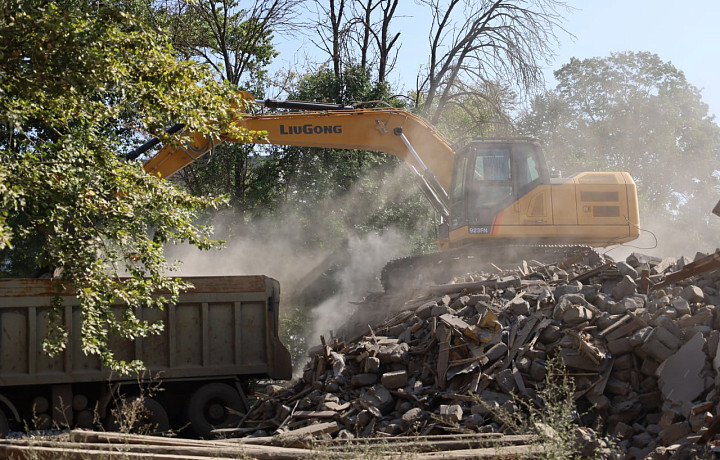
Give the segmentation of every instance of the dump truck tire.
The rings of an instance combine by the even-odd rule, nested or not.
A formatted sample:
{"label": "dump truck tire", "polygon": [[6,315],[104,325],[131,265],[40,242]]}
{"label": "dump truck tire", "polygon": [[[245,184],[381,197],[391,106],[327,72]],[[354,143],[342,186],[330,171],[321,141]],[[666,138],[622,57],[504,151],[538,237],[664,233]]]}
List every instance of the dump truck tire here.
{"label": "dump truck tire", "polygon": [[194,392],[190,399],[187,415],[191,426],[197,435],[203,438],[212,438],[212,429],[231,427],[240,421],[239,412],[243,411],[243,402],[237,391],[232,387],[223,383],[211,383],[202,386]]}

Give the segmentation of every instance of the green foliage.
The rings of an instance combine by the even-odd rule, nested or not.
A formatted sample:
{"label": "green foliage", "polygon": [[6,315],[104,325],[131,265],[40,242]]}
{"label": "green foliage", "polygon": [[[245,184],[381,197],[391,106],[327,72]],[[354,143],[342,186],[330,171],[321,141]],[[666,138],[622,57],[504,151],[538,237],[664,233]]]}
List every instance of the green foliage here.
{"label": "green foliage", "polygon": [[[124,372],[140,364],[117,362],[108,344],[109,334],[131,339],[158,331],[161,326],[144,323],[135,314],[141,306],[162,307],[188,285],[163,275],[173,267],[163,256],[163,244],[182,240],[203,249],[213,246],[209,228],[195,224],[197,212],[223,203],[219,199],[194,197],[157,177],[148,176],[138,163],[127,163],[118,153],[137,141],[136,133],[149,133],[170,142],[182,142],[184,138],[169,139],[163,128],[180,121],[192,131],[217,134],[221,129],[242,137],[238,129],[230,126],[232,103],[238,101],[231,89],[218,83],[204,68],[192,62],[174,60],[172,49],[153,32],[145,29],[134,18],[111,6],[61,0],[48,2],[10,0],[0,12],[0,151],[2,264],[0,269],[5,275],[32,274],[55,271],[66,287],[74,289],[83,308],[83,352],[99,354],[104,364]],[[44,345],[53,354],[65,348],[65,333],[61,320]],[[110,309],[110,305],[120,303],[126,305],[118,318]],[[60,305],[56,305],[55,318],[60,319]],[[166,294],[153,296],[160,289]]]}
{"label": "green foliage", "polygon": [[185,59],[196,59],[209,65],[217,75],[229,81],[232,85],[256,90],[258,84],[266,77],[267,67],[277,54],[272,43],[274,39],[274,26],[290,11],[282,11],[286,7],[284,2],[269,3],[257,2],[251,5],[235,0],[199,0],[195,1],[175,0],[146,3],[135,0],[124,1],[147,22],[165,33],[170,39],[177,55]]}
{"label": "green foliage", "polygon": [[290,353],[291,361],[296,367],[304,365],[307,355],[308,345],[307,332],[308,328],[311,323],[311,319],[308,310],[297,307],[293,309],[285,308],[280,317],[280,335],[281,341],[287,348]]}
{"label": "green foliage", "polygon": [[[328,233],[314,235],[320,240],[312,244],[344,240],[350,230],[362,235],[371,231],[381,231],[392,226],[399,228],[410,238],[417,238],[416,250],[422,249],[434,230],[431,208],[416,187],[410,174],[397,173],[405,167],[397,158],[387,154],[356,150],[346,150],[287,147],[273,150],[280,186],[286,190],[282,195],[291,209],[306,217],[308,228],[321,227]],[[383,101],[396,106],[402,105],[393,99],[386,83],[373,82],[369,71],[356,66],[345,66],[343,74],[337,79],[331,69],[324,67],[302,76],[289,95],[289,99],[349,104],[360,101]],[[329,207],[318,207],[318,203],[330,203]]]}

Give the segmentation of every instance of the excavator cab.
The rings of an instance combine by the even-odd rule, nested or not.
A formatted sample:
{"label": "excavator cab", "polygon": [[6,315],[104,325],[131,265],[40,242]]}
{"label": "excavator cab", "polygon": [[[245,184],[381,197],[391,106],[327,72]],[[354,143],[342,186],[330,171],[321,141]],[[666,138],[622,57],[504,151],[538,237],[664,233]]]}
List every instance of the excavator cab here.
{"label": "excavator cab", "polygon": [[451,230],[467,226],[470,234],[491,234],[493,227],[502,211],[507,208],[540,185],[549,183],[549,173],[537,142],[528,138],[507,138],[501,139],[485,138],[472,141],[458,156],[454,173],[451,198]]}

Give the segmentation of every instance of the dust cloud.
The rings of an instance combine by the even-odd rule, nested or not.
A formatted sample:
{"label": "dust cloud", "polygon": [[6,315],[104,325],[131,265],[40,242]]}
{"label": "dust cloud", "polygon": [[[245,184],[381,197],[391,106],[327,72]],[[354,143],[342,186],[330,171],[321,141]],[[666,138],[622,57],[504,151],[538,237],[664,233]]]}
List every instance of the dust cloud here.
{"label": "dust cloud", "polygon": [[[310,207],[305,207],[306,215],[289,206],[276,212],[274,217],[257,220],[245,225],[235,223],[240,217],[231,210],[216,216],[212,223],[217,230],[214,238],[225,240],[223,249],[201,251],[188,245],[167,246],[166,253],[168,260],[180,260],[178,270],[172,276],[207,276],[264,275],[277,279],[281,286],[281,314],[292,314],[297,307],[303,309],[310,320],[304,335],[309,344],[318,342],[320,333],[329,338],[332,331],[338,330],[350,316],[355,306],[352,301],[361,301],[368,292],[382,290],[379,279],[382,268],[388,261],[408,254],[413,250],[411,240],[398,229],[390,228],[382,232],[370,231],[364,226],[367,218],[381,211],[386,203],[393,200],[400,202],[411,193],[416,193],[409,171],[401,163],[384,180],[377,194],[378,198],[369,199],[367,192],[358,188],[352,188],[341,197],[319,202]],[[431,214],[427,214],[427,218],[418,218],[417,226],[433,225]],[[344,217],[339,210],[350,210]]]}
{"label": "dust cloud", "polygon": [[318,340],[320,335],[332,336],[334,330],[341,326],[350,318],[355,307],[348,301],[360,299],[367,293],[382,290],[378,277],[383,267],[388,261],[401,256],[406,245],[406,238],[394,229],[381,234],[373,233],[359,237],[352,237],[349,242],[349,262],[338,275],[340,290],[311,311],[313,328],[308,338]]}

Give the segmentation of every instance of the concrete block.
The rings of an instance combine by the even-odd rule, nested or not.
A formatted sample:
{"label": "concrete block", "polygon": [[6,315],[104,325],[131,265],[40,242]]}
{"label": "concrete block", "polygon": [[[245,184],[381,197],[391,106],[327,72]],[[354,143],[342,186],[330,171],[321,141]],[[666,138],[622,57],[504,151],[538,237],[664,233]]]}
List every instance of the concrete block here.
{"label": "concrete block", "polygon": [[659,436],[665,446],[669,446],[671,444],[675,441],[689,434],[691,431],[689,423],[686,421],[680,421],[682,422],[675,423],[666,428],[661,432]]}
{"label": "concrete block", "polygon": [[681,329],[675,322],[671,317],[666,314],[662,314],[651,321],[650,324],[656,326],[661,326],[676,337],[682,341],[684,341],[685,335]]}
{"label": "concrete block", "polygon": [[361,396],[361,399],[366,402],[369,407],[375,407],[384,415],[386,415],[394,409],[395,403],[390,391],[382,385],[376,385],[366,390],[364,390]]}
{"label": "concrete block", "polygon": [[691,285],[684,288],[680,295],[684,299],[691,303],[701,302],[704,301],[704,294],[703,290],[699,287],[694,285]]}
{"label": "concrete block", "polygon": [[658,368],[659,386],[665,398],[671,401],[680,402],[689,402],[695,400],[704,390],[704,380],[700,377],[700,373],[704,366],[706,359],[703,349],[705,341],[701,333],[695,335],[674,354],[661,364]]}
{"label": "concrete block", "polygon": [[631,266],[625,262],[616,262],[616,266],[622,277],[629,276],[633,279],[637,279],[639,275],[637,270],[636,270]]}
{"label": "concrete block", "polygon": [[620,282],[616,284],[612,291],[612,295],[616,300],[620,300],[628,296],[632,295],[636,293],[637,286],[633,278],[626,275]]}
{"label": "concrete block", "polygon": [[514,314],[519,316],[520,315],[527,316],[530,311],[530,304],[521,297],[517,297],[506,303],[505,308]]}
{"label": "concrete block", "polygon": [[641,348],[644,354],[651,357],[658,362],[662,362],[664,361],[673,355],[673,351],[657,338],[653,337],[645,341],[640,348]]}
{"label": "concrete block", "polygon": [[633,252],[626,259],[626,261],[630,266],[638,268],[641,265],[646,264],[651,267],[658,265],[662,261],[660,258],[639,253]]}
{"label": "concrete block", "polygon": [[563,296],[569,294],[578,294],[581,292],[583,285],[578,281],[572,283],[564,284],[559,285],[554,288],[553,293],[556,299],[558,299]]}
{"label": "concrete block", "polygon": [[499,342],[490,348],[485,354],[490,362],[494,361],[506,355],[508,350],[507,345],[503,342]]}
{"label": "concrete block", "polygon": [[393,390],[407,386],[408,378],[407,371],[396,371],[394,372],[389,372],[382,374],[381,381],[382,385],[389,389]]}
{"label": "concrete block", "polygon": [[380,362],[379,358],[375,357],[366,357],[364,365],[364,372],[369,373],[376,374],[379,370],[380,366]]}
{"label": "concrete block", "polygon": [[432,307],[431,311],[430,316],[434,317],[438,317],[447,314],[451,315],[455,315],[456,311],[448,306],[443,304],[444,305],[436,305]]}
{"label": "concrete block", "polygon": [[634,311],[643,306],[643,302],[633,297],[626,297],[609,306],[609,313],[614,314],[623,314],[629,311]]}
{"label": "concrete block", "polygon": [[440,417],[444,420],[452,423],[456,423],[460,422],[463,418],[463,411],[461,405],[440,405]]}
{"label": "concrete block", "polygon": [[570,305],[562,314],[562,322],[569,326],[573,326],[584,322],[592,320],[593,314],[589,309],[581,305]]}
{"label": "concrete block", "polygon": [[672,307],[676,310],[679,317],[681,317],[684,315],[691,315],[692,313],[689,303],[685,298],[678,297],[672,300]]}
{"label": "concrete block", "polygon": [[432,301],[424,304],[417,308],[415,314],[418,318],[423,319],[427,319],[431,317],[432,308],[437,305],[437,301]]}
{"label": "concrete block", "polygon": [[633,351],[636,345],[632,342],[630,338],[626,337],[610,341],[607,345],[608,350],[612,356],[618,356],[629,353]]}
{"label": "concrete block", "polygon": [[652,359],[645,359],[642,363],[640,370],[641,373],[647,376],[656,376],[656,372],[658,367],[660,363]]}
{"label": "concrete block", "polygon": [[351,385],[357,387],[374,385],[377,381],[377,374],[373,373],[359,373],[361,374],[356,374],[352,376],[351,381]]}
{"label": "concrete block", "polygon": [[414,424],[423,420],[428,416],[422,409],[418,408],[412,408],[407,411],[402,415],[401,420],[402,420],[401,425],[408,428]]}
{"label": "concrete block", "polygon": [[379,347],[377,356],[382,363],[391,363],[406,362],[409,349],[409,345],[406,343],[400,343],[398,344],[383,345]]}
{"label": "concrete block", "polygon": [[656,338],[657,339],[670,349],[674,351],[678,349],[682,344],[681,340],[674,335],[663,327],[659,326],[652,330],[648,336],[648,340],[652,338]]}
{"label": "concrete block", "polygon": [[699,309],[693,316],[686,315],[678,319],[676,322],[679,328],[683,329],[691,327],[697,325],[701,325],[712,326],[713,314],[711,309],[704,307]]}
{"label": "concrete block", "polygon": [[606,387],[606,391],[612,394],[619,395],[627,395],[631,390],[630,384],[626,381],[622,381],[615,378],[610,378],[607,383]]}

